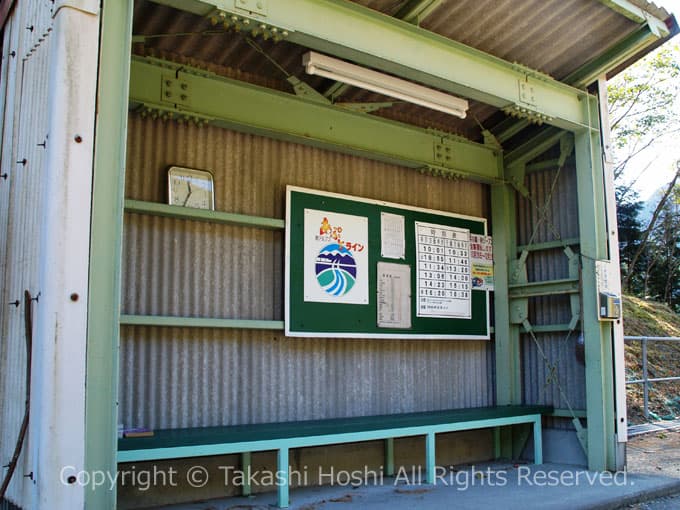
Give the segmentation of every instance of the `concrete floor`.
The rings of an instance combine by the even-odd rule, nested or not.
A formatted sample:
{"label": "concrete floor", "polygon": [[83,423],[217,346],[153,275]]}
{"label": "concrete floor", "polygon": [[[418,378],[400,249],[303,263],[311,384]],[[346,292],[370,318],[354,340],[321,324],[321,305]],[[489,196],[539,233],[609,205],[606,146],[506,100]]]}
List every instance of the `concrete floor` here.
{"label": "concrete floor", "polygon": [[[350,486],[329,486],[292,489],[290,509],[295,510],[348,510],[369,508],[377,510],[420,509],[437,509],[514,510],[542,509],[546,510],[613,509],[680,492],[680,479],[663,476],[639,473],[600,474],[564,465],[546,464],[539,466],[504,463],[487,463],[444,471],[434,485],[421,484],[415,473],[401,471],[396,478],[369,480],[370,484],[354,488]],[[189,504],[157,507],[176,510],[247,510],[270,509],[277,504],[274,492],[246,498],[239,497]]]}

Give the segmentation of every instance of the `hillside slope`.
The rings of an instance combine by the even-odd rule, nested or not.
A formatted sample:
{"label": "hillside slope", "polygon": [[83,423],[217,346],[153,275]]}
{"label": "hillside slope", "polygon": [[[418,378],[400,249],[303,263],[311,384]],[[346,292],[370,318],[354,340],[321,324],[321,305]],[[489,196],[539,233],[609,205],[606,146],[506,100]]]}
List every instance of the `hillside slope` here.
{"label": "hillside slope", "polygon": [[[624,331],[626,336],[667,336],[680,337],[680,316],[674,313],[664,304],[644,300],[630,296],[624,296]],[[650,378],[680,376],[680,342],[648,342],[648,370]],[[675,382],[661,382],[650,385],[649,400],[650,419],[669,419],[680,416],[680,381]],[[628,404],[628,417],[630,423],[639,423],[644,420],[643,413],[643,388],[641,384],[627,386]],[[642,377],[641,342],[630,342],[626,343],[626,379],[637,379]]]}

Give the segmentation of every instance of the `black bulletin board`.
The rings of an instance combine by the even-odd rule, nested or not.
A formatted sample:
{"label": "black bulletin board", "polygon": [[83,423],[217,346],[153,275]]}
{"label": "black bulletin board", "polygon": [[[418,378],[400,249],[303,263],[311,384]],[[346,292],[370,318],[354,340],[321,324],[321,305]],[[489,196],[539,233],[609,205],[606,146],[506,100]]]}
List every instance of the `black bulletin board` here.
{"label": "black bulletin board", "polygon": [[[489,339],[489,304],[488,291],[470,289],[470,318],[439,318],[418,316],[416,308],[417,301],[416,270],[416,222],[468,229],[471,234],[486,235],[486,219],[464,216],[441,211],[430,210],[296,187],[287,186],[285,284],[285,327],[287,336],[326,337],[353,337],[479,339]],[[367,223],[367,246],[355,244],[354,249],[367,250],[368,270],[368,299],[361,303],[316,302],[305,299],[305,218],[310,210],[321,211],[365,218]],[[380,262],[403,264],[410,267],[411,309],[410,328],[379,327],[377,298],[378,266]],[[404,216],[404,259],[397,260],[381,257],[381,212]],[[355,279],[366,278],[365,274],[357,274]]]}

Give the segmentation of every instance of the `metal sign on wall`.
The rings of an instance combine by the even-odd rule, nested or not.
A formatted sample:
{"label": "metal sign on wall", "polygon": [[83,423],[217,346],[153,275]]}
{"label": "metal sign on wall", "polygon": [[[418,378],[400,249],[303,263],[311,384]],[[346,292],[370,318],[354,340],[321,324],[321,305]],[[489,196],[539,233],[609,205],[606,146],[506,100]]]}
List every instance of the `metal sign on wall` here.
{"label": "metal sign on wall", "polygon": [[[286,214],[285,327],[287,336],[489,339],[489,290],[493,289],[493,269],[485,219],[296,187],[288,185]],[[481,251],[489,264],[483,268],[486,274],[480,279],[478,261]]]}

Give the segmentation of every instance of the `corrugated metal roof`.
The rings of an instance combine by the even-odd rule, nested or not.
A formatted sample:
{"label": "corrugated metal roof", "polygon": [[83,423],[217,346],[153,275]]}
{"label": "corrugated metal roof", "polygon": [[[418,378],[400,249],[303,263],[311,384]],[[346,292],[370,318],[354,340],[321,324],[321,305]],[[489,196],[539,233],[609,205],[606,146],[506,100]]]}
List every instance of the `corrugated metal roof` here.
{"label": "corrugated metal roof", "polygon": [[[598,0],[446,0],[421,22],[423,28],[508,61],[515,62],[550,75],[557,79],[562,79],[639,27],[637,23],[614,11]],[[285,81],[285,75],[264,56],[249,45],[243,33],[227,32],[210,24],[209,20],[144,0],[135,2],[134,34],[152,36],[134,47],[139,54],[173,54],[178,57],[227,69],[226,74],[240,73],[240,78],[279,89],[293,91]],[[471,101],[468,118],[463,120],[417,106],[402,103],[374,114],[423,127],[431,127],[463,135],[476,140],[479,135],[479,122],[486,123],[497,109]],[[289,73],[300,78],[322,92],[333,83],[329,80],[306,75],[300,60],[307,48],[287,42],[258,41],[262,50]],[[355,0],[355,3],[393,16],[404,4],[405,0]],[[342,97],[342,101],[390,101],[387,98],[351,87]],[[635,4],[661,19],[670,17],[668,12],[642,0],[636,0]]]}

